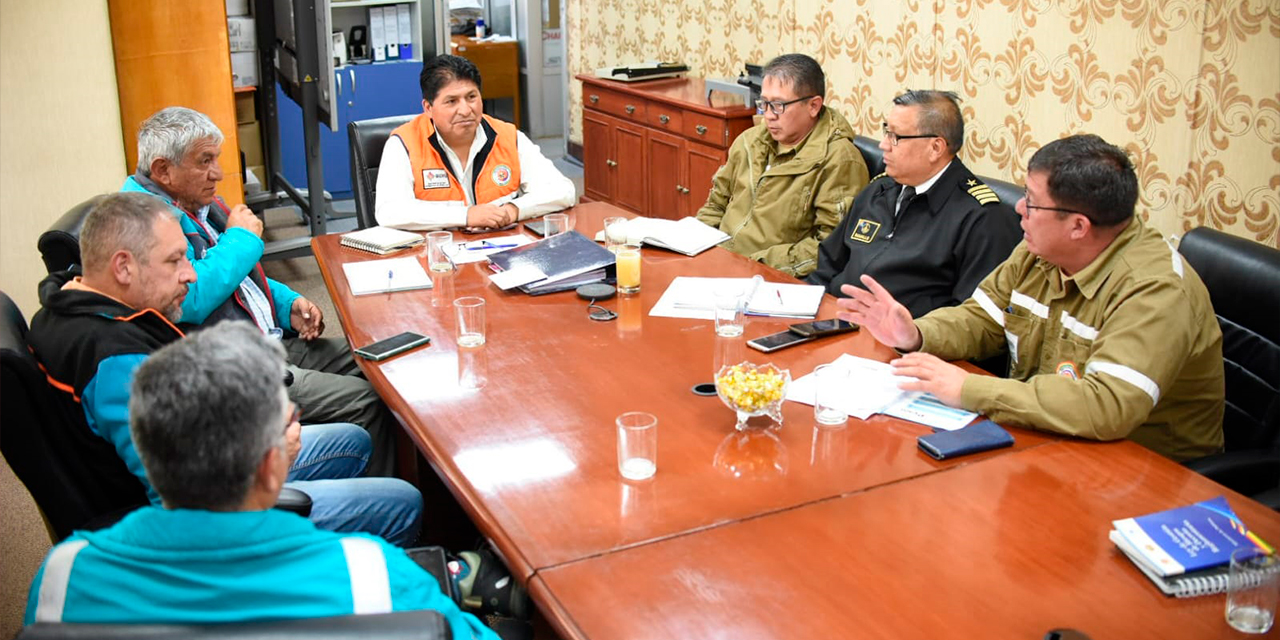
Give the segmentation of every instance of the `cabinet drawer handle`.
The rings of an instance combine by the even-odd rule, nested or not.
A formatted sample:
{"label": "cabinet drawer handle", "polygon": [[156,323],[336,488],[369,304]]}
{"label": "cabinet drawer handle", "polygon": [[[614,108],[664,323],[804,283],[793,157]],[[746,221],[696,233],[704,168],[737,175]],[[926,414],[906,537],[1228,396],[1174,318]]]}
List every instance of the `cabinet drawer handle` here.
{"label": "cabinet drawer handle", "polygon": [[632,114],[636,111],[636,107],[633,105],[626,105],[625,110],[628,114]]}
{"label": "cabinet drawer handle", "polygon": [[675,188],[678,193],[683,193],[686,191],[685,190],[682,186],[677,184]]}
{"label": "cabinet drawer handle", "polygon": [[706,126],[702,125],[698,125],[694,128],[698,135],[705,135],[708,130]]}
{"label": "cabinet drawer handle", "polygon": [[666,124],[670,121],[670,117],[666,114],[662,114],[659,116],[659,120],[661,124]]}
{"label": "cabinet drawer handle", "polygon": [[615,161],[607,159],[606,162],[607,166],[613,167],[617,166],[618,163]]}
{"label": "cabinet drawer handle", "polygon": [[594,94],[593,94],[589,96],[589,99],[591,103],[595,104],[599,102],[599,96]]}
{"label": "cabinet drawer handle", "polygon": [[682,193],[687,194],[691,193],[690,192],[690,189],[686,188],[682,188]]}

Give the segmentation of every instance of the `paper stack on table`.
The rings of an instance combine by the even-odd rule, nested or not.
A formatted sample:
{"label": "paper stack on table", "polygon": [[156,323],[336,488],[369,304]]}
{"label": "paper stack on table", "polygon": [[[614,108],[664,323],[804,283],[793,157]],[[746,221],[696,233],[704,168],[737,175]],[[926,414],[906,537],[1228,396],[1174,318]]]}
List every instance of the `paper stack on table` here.
{"label": "paper stack on table", "polygon": [[[901,383],[915,381],[915,378],[894,375],[892,365],[844,353],[832,363],[849,371],[849,392],[836,407],[851,416],[865,420],[876,412],[923,424],[937,429],[954,430],[968,425],[978,414],[946,406],[935,397],[925,393],[904,391],[898,387]],[[785,399],[810,405],[814,404],[816,381],[812,373],[793,380]]]}
{"label": "paper stack on table", "polygon": [[752,278],[712,278],[680,276],[674,279],[662,296],[650,311],[650,316],[704,319],[714,319],[713,301],[718,290],[737,288],[745,294],[754,288],[754,292],[747,305],[746,314],[796,318],[814,318],[824,296],[824,287],[814,285],[762,282],[756,287]]}

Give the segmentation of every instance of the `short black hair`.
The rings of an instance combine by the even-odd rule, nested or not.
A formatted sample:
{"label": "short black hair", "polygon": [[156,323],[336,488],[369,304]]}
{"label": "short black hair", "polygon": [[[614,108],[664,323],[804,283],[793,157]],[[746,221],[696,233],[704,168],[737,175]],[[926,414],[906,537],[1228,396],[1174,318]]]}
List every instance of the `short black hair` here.
{"label": "short black hair", "polygon": [[782,81],[789,81],[798,97],[814,96],[825,97],[825,75],[820,65],[812,58],[804,54],[792,53],[778,56],[772,59],[765,67],[762,72],[762,77],[774,77]]}
{"label": "short black hair", "polygon": [[1083,134],[1070,136],[1047,144],[1033,155],[1028,164],[1028,173],[1046,172],[1049,194],[1060,207],[1077,211],[1086,216],[1094,226],[1113,227],[1127,222],[1133,217],[1138,196],[1138,182],[1134,166],[1125,150],[1108,143],[1097,135]]}
{"label": "short black hair", "polygon": [[458,56],[443,54],[434,56],[424,62],[420,77],[420,85],[423,99],[430,103],[434,101],[440,90],[452,82],[460,80],[473,82],[479,91],[482,87],[480,74],[476,65],[469,60]]}
{"label": "short black hair", "polygon": [[958,154],[963,145],[964,137],[964,125],[963,116],[959,107],[959,96],[952,91],[926,90],[908,90],[893,99],[893,104],[899,106],[919,106],[920,110],[917,119],[918,133],[939,136],[945,140],[952,154]]}

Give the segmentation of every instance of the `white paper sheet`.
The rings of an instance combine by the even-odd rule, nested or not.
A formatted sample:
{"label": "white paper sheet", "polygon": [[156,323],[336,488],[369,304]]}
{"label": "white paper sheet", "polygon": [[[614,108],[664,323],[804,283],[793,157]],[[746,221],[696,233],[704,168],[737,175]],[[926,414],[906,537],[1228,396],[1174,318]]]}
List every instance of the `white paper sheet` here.
{"label": "white paper sheet", "polygon": [[488,277],[492,282],[503,290],[506,290],[546,278],[546,276],[542,271],[531,265],[527,265],[494,274]]}
{"label": "white paper sheet", "polygon": [[485,261],[489,255],[534,242],[532,238],[522,234],[513,235],[446,245],[445,252],[455,265]]}
{"label": "white paper sheet", "polygon": [[[918,392],[907,392],[898,388],[898,384],[916,380],[913,378],[893,375],[893,369],[889,364],[847,354],[843,354],[832,363],[849,371],[849,392],[836,407],[853,417],[864,420],[885,408],[910,398],[922,395]],[[815,400],[816,380],[811,373],[794,380],[788,389],[786,400],[813,405]]]}
{"label": "white paper sheet", "polygon": [[926,425],[936,429],[949,430],[956,430],[967,426],[979,414],[944,405],[940,400],[930,394],[923,394],[907,398],[881,411],[883,414]]}
{"label": "white paper sheet", "polygon": [[[717,290],[733,288],[743,292],[751,290],[752,278],[714,278],[681,276],[674,279],[650,312],[650,316],[702,319],[714,319],[713,301]],[[823,287],[811,285],[762,282],[747,309],[748,315],[769,315],[778,317],[813,318],[823,297]]]}

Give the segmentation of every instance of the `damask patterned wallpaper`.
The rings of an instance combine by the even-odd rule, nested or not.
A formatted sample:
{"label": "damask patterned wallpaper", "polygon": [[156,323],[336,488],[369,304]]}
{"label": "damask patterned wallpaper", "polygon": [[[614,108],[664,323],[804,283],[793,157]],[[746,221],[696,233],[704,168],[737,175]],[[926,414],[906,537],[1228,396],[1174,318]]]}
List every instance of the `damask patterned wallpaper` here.
{"label": "damask patterned wallpaper", "polygon": [[[1022,183],[1028,158],[1045,143],[1071,133],[1092,132],[1129,150],[1137,165],[1141,188],[1140,213],[1167,235],[1207,225],[1280,248],[1280,0],[736,0],[567,0],[568,62],[573,75],[618,62],[654,59],[682,61],[691,67],[691,76],[735,77],[745,61],[763,63],[776,54],[795,51],[815,56],[828,75],[828,104],[842,111],[861,135],[875,136],[894,96],[905,88],[948,88],[962,96],[967,128],[962,158],[976,173]],[[581,84],[573,80],[570,87],[571,139],[581,143]]]}

